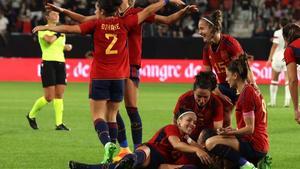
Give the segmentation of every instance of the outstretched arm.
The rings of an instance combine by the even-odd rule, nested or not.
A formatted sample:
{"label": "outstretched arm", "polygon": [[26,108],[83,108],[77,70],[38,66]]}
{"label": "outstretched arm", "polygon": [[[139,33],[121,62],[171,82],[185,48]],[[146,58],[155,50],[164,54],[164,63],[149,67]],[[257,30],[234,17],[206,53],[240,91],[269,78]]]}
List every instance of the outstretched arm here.
{"label": "outstretched arm", "polygon": [[182,18],[185,14],[191,11],[192,12],[197,12],[198,10],[196,6],[197,5],[189,5],[191,6],[186,6],[186,7],[178,11],[177,12],[170,15],[169,16],[155,15],[155,22],[156,22],[169,25],[170,24],[171,24],[177,21]]}
{"label": "outstretched arm", "polygon": [[81,29],[80,29],[79,25],[60,25],[58,26],[37,26],[31,31],[34,33],[35,33],[39,31],[48,30],[56,32],[67,33],[81,33]]}
{"label": "outstretched arm", "polygon": [[46,9],[55,11],[61,13],[62,13],[69,17],[73,20],[77,21],[77,22],[81,23],[91,20],[96,19],[96,15],[89,16],[85,16],[75,12],[71,11],[67,9],[56,6],[50,3],[47,3],[46,5]]}
{"label": "outstretched arm", "polygon": [[142,23],[143,21],[154,13],[156,12],[163,7],[169,2],[173,3],[177,5],[185,5],[185,3],[180,0],[159,0],[159,1],[155,3],[150,5],[137,14],[138,16],[138,24]]}

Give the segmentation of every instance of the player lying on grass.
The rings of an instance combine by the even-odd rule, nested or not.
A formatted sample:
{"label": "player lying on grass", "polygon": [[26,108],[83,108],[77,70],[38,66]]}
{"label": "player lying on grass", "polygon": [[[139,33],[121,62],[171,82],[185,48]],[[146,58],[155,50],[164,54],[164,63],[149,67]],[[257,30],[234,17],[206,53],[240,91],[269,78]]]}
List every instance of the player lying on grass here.
{"label": "player lying on grass", "polygon": [[154,135],[150,141],[140,146],[135,150],[133,154],[129,154],[122,158],[119,162],[115,163],[105,164],[96,164],[92,165],[80,163],[72,161],[68,162],[71,169],[111,169],[142,168],[157,169],[162,164],[175,164],[172,168],[189,169],[196,169],[199,165],[204,164],[209,164],[212,162],[210,156],[203,150],[199,147],[190,145],[187,143],[188,141],[186,136],[191,134],[195,128],[195,125],[197,118],[196,114],[190,110],[180,109],[176,115],[176,124],[170,124],[162,128]]}
{"label": "player lying on grass", "polygon": [[267,130],[267,115],[265,103],[259,91],[251,85],[247,83],[248,65],[246,56],[242,56],[242,57],[231,62],[226,69],[226,79],[230,87],[237,89],[239,96],[236,105],[236,113],[237,129],[229,128],[223,128],[218,130],[218,136],[214,136],[206,140],[206,148],[212,153],[221,157],[223,157],[235,163],[242,169],[255,169],[255,166],[251,163],[249,161],[256,163],[266,156],[269,149],[269,142]]}

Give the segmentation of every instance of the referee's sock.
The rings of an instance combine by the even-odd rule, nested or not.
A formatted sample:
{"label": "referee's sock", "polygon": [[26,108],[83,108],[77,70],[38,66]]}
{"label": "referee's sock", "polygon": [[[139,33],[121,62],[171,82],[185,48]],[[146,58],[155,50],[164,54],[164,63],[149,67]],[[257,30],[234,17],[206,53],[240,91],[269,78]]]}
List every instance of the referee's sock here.
{"label": "referee's sock", "polygon": [[56,124],[56,126],[58,126],[64,122],[62,122],[63,116],[63,99],[54,99],[53,104],[55,112]]}
{"label": "referee's sock", "polygon": [[31,119],[36,117],[36,115],[42,108],[48,104],[48,103],[44,96],[40,97],[39,99],[37,99],[32,108],[29,114],[29,118],[31,118]]}

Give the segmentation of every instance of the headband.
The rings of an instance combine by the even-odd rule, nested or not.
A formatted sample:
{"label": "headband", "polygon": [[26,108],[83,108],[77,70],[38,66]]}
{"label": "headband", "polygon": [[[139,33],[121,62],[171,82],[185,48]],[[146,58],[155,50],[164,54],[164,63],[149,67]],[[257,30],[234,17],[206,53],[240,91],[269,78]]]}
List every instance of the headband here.
{"label": "headband", "polygon": [[202,19],[206,20],[207,22],[214,26],[214,23],[207,18],[206,17],[202,17]]}
{"label": "headband", "polygon": [[185,112],[180,115],[179,115],[177,119],[179,119],[185,115],[191,113],[195,114],[195,112],[191,111],[187,111]]}

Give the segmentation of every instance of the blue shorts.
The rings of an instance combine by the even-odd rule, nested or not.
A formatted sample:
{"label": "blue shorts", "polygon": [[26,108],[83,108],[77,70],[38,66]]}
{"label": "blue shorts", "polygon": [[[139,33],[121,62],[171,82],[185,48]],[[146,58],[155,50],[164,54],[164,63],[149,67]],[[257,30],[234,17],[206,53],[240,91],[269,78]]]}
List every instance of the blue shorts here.
{"label": "blue shorts", "polygon": [[242,140],[241,138],[237,137],[238,140],[240,145],[240,150],[241,156],[245,158],[251,162],[256,164],[259,161],[264,157],[266,156],[266,153],[259,152],[255,150],[254,149],[250,142]]}
{"label": "blue shorts", "polygon": [[229,84],[227,83],[222,83],[218,84],[218,87],[222,94],[223,94],[230,98],[233,104],[235,104],[236,100],[237,102],[238,96],[236,90],[237,89],[230,88]]}
{"label": "blue shorts", "polygon": [[90,83],[89,94],[89,98],[95,100],[108,100],[116,102],[121,102],[123,99],[124,95],[124,91],[125,81],[123,80],[98,80],[92,79]]}
{"label": "blue shorts", "polygon": [[138,87],[140,82],[140,75],[139,71],[140,67],[136,65],[130,65],[130,75],[129,79],[133,81],[136,87]]}

